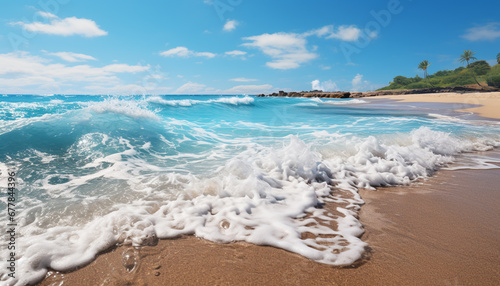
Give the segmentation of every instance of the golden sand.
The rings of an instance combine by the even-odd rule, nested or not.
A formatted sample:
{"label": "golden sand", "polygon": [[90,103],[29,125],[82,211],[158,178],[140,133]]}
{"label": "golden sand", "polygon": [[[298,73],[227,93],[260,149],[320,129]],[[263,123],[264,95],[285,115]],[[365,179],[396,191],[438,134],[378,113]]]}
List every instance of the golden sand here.
{"label": "golden sand", "polygon": [[[473,112],[481,116],[489,118],[500,119],[500,92],[491,92],[487,93],[443,93],[421,94],[392,95],[372,97],[378,99],[390,99],[399,100],[405,102],[419,102],[442,103],[454,103],[453,109],[460,111]],[[470,108],[466,106],[471,104],[480,106],[476,107]]]}

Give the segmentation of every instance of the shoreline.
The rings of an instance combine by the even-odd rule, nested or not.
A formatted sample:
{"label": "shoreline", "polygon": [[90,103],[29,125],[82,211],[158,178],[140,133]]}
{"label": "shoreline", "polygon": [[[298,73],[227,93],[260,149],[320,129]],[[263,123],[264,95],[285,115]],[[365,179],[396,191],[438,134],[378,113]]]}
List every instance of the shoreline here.
{"label": "shoreline", "polygon": [[[378,100],[379,99],[389,99],[407,103],[445,103],[454,104],[451,109],[458,111],[475,113],[479,116],[487,118],[500,120],[500,91],[474,92],[444,92],[422,93],[418,90],[412,92],[410,91],[391,91],[381,91],[357,93],[343,92],[292,92],[288,93],[284,92],[277,94],[263,95],[265,94],[257,95],[257,97],[298,97],[311,98],[315,97],[322,98],[340,98],[344,99],[363,98]],[[472,105],[479,105],[476,107],[469,107]]]}
{"label": "shoreline", "polygon": [[[281,249],[239,242],[227,244],[218,244],[191,236],[170,240],[161,240],[157,246],[144,247],[136,251],[139,263],[133,271],[127,272],[123,264],[123,254],[132,248],[119,247],[100,255],[90,265],[69,273],[50,273],[39,285],[56,285],[61,282],[70,285],[173,285],[216,284],[220,285],[280,284],[301,285],[305,283],[321,285],[423,285],[460,285],[464,284],[494,285],[500,277],[500,250],[497,243],[500,238],[500,230],[494,226],[500,219],[500,194],[496,189],[497,182],[491,179],[500,176],[500,169],[487,170],[463,170],[453,171],[441,170],[436,176],[415,182],[410,186],[380,188],[376,191],[359,190],[366,203],[360,210],[360,219],[366,231],[362,238],[370,245],[369,258],[357,266],[340,268],[314,262],[298,255]],[[483,188],[475,189],[479,182],[483,184]]]}
{"label": "shoreline", "polygon": [[388,90],[381,90],[360,92],[352,91],[322,91],[318,90],[297,92],[293,91],[289,92],[281,91],[269,94],[260,94],[255,97],[300,97],[311,98],[315,97],[320,98],[358,98],[379,96],[392,95],[430,94],[451,93],[458,93],[462,94],[467,93],[483,93],[500,92],[500,89],[488,87],[488,89],[466,86],[453,86],[451,87],[439,87],[416,89]]}

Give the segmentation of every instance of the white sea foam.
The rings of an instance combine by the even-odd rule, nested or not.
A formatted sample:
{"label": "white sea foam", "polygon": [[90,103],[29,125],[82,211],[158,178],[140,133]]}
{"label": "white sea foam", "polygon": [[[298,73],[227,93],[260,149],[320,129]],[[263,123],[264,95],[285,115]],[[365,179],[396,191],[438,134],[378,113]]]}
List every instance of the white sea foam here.
{"label": "white sea foam", "polygon": [[[57,184],[53,183],[54,175],[40,179],[33,184],[55,198],[77,199],[72,191],[78,188],[94,192],[93,185],[103,179],[110,180],[116,188],[101,190],[100,197],[79,195],[83,201],[68,210],[66,205],[60,206],[62,215],[58,218],[41,215],[46,212],[42,203],[34,203],[18,215],[23,229],[19,252],[19,285],[43,278],[49,268],[60,271],[68,270],[91,261],[96,254],[116,244],[146,245],[154,244],[157,238],[171,238],[184,234],[191,234],[216,242],[246,241],[254,244],[275,246],[300,254],[318,262],[335,265],[348,265],[362,257],[366,243],[358,238],[364,232],[356,214],[362,201],[357,192],[357,188],[373,188],[378,186],[401,185],[429,175],[438,168],[450,164],[458,153],[489,149],[500,144],[497,139],[471,140],[421,127],[395,141],[385,140],[372,136],[366,138],[321,132],[317,137],[319,141],[329,136],[332,146],[342,144],[344,152],[328,152],[328,146],[307,144],[295,136],[288,136],[288,142],[281,147],[273,147],[250,144],[246,150],[228,160],[210,175],[181,174],[145,161],[139,156],[139,152],[150,152],[155,146],[150,143],[134,146],[124,138],[110,138],[103,134],[86,134],[67,153],[83,159],[81,166],[82,174],[68,174]],[[338,203],[337,214],[330,214],[316,206],[327,201]],[[118,150],[106,155],[95,151],[106,147]],[[313,233],[316,238],[303,238],[303,233]],[[331,220],[339,226],[336,230],[328,225]],[[213,140],[213,134],[199,134]],[[0,271],[5,271],[5,262],[2,262]],[[1,280],[7,281],[4,272]],[[337,190],[345,190],[347,195]]]}
{"label": "white sea foam", "polygon": [[239,105],[241,104],[246,105],[250,104],[254,102],[254,98],[247,96],[243,96],[245,97],[222,97],[218,99],[209,100],[208,102],[227,103],[225,104]]}
{"label": "white sea foam", "polygon": [[[483,125],[489,125],[496,126],[500,125],[500,121],[486,120],[480,120],[474,119],[476,120],[471,120],[463,119],[464,115],[459,116],[461,117],[455,116],[451,116],[440,114],[430,113],[429,116],[433,117],[440,120],[445,121],[456,123],[466,124]],[[475,114],[471,112],[466,114],[466,116]]]}
{"label": "white sea foam", "polygon": [[357,104],[361,104],[368,103],[364,100],[358,99],[352,99],[350,100],[334,101],[332,100],[328,101],[324,101],[325,104],[338,105],[346,105]]}
{"label": "white sea foam", "polygon": [[500,169],[500,159],[495,159],[490,157],[482,156],[475,155],[465,159],[463,158],[451,166],[442,169],[449,170],[462,170],[466,169],[473,170],[479,170]]}
{"label": "white sea foam", "polygon": [[89,108],[96,112],[101,113],[112,112],[110,113],[122,114],[134,118],[145,118],[158,119],[157,115],[152,111],[147,108],[145,102],[130,100],[122,100],[113,98],[111,99],[106,99],[103,101],[90,103]]}
{"label": "white sea foam", "polygon": [[147,101],[150,102],[164,105],[175,106],[179,106],[188,107],[197,104],[217,103],[221,103],[235,105],[246,105],[250,104],[254,102],[254,98],[248,96],[242,97],[221,97],[216,99],[202,100],[186,99],[172,100],[168,100],[164,99],[158,96],[147,97]]}
{"label": "white sea foam", "polygon": [[297,106],[318,106],[318,104],[341,105],[352,105],[368,103],[366,101],[359,99],[344,100],[332,99],[311,98],[308,100],[312,102],[305,102],[294,104]]}
{"label": "white sea foam", "polygon": [[153,97],[148,97],[147,100],[149,102],[166,105],[175,106],[185,106],[183,107],[191,106],[201,101],[188,99],[174,100],[166,100],[162,98],[159,96],[151,96]]}

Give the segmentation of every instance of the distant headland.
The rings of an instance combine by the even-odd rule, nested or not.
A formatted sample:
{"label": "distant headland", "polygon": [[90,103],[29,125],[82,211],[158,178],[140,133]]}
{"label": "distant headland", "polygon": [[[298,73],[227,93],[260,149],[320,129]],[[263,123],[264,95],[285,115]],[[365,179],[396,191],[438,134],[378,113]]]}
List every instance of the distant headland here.
{"label": "distant headland", "polygon": [[334,91],[336,92],[324,92],[319,90],[292,92],[279,91],[278,93],[262,94],[257,95],[257,97],[298,97],[315,98],[313,97],[322,98],[356,98],[376,96],[387,95],[421,94],[436,93],[461,93],[486,92],[499,91],[495,89],[486,89],[474,86],[455,86],[453,87],[438,87],[414,89],[408,89],[382,90],[362,92]]}

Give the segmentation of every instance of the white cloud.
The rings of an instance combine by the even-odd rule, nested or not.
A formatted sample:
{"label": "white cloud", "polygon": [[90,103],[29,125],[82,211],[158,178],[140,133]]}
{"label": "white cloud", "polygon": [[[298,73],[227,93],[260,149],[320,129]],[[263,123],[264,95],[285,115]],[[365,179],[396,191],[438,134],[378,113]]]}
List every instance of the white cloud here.
{"label": "white cloud", "polygon": [[191,55],[191,51],[190,51],[185,47],[180,47],[182,46],[174,48],[173,48],[166,51],[160,53],[160,55],[165,56],[172,56],[187,57]]}
{"label": "white cloud", "polygon": [[326,66],[322,65],[319,67],[323,70],[330,70],[331,68],[331,66]]}
{"label": "white cloud", "polygon": [[208,52],[198,52],[192,51],[185,47],[180,46],[169,50],[160,53],[160,55],[167,57],[176,57],[174,56],[181,57],[189,57],[193,56],[200,57],[213,58],[217,55],[216,54]]}
{"label": "white cloud", "polygon": [[311,82],[312,88],[312,90],[317,90],[326,91],[338,91],[338,87],[337,87],[336,83],[330,80],[326,81],[322,83],[318,80],[315,80]]}
{"label": "white cloud", "polygon": [[315,35],[318,37],[323,37],[323,36],[331,34],[333,31],[333,25],[329,25],[321,28],[312,30],[302,34],[306,37],[308,36]]}
{"label": "white cloud", "polygon": [[93,57],[88,55],[76,53],[68,52],[58,52],[56,53],[49,53],[49,55],[53,55],[58,57],[68,62],[79,62],[89,60],[97,60]]}
{"label": "white cloud", "polygon": [[[361,34],[361,30],[355,26],[353,25],[348,26],[346,25],[340,25],[336,31],[332,31],[326,38],[329,39],[333,38],[338,39],[345,41],[357,41],[359,38]],[[377,35],[373,35],[374,38]]]}
{"label": "white cloud", "polygon": [[302,64],[310,61],[316,58],[318,55],[309,51],[306,47],[307,41],[303,36],[293,33],[281,33],[267,34],[243,38],[243,39],[251,42],[242,44],[248,47],[254,47],[260,49],[265,54],[271,57],[273,60],[265,64],[274,69],[292,69],[297,68]]}
{"label": "white cloud", "polygon": [[139,65],[133,66],[126,64],[113,64],[105,66],[101,69],[108,72],[119,73],[130,73],[141,72],[145,71],[149,69],[149,66],[143,66]]}
{"label": "white cloud", "polygon": [[231,51],[225,52],[226,55],[233,56],[243,56],[247,54],[247,52],[242,51],[238,50],[235,50]]}
{"label": "white cloud", "polygon": [[292,69],[300,67],[300,65],[308,62],[318,57],[316,53],[317,45],[308,49],[306,38],[312,36],[329,39],[338,39],[344,41],[356,41],[363,36],[373,38],[377,37],[377,32],[372,32],[366,35],[354,25],[341,25],[335,28],[332,24],[300,34],[283,32],[271,34],[265,34],[244,38],[242,40],[251,41],[243,44],[243,46],[250,47],[254,47],[259,49],[265,54],[271,57],[273,60],[265,64],[273,69]]}
{"label": "white cloud", "polygon": [[[344,41],[350,41],[348,42],[357,41],[363,35],[363,31],[354,25],[341,25],[337,27],[332,25],[328,25],[321,28],[312,30],[302,34],[302,35],[306,37],[314,35],[321,38],[323,37],[327,39],[338,39]],[[374,31],[367,35],[367,36],[371,38],[376,38],[378,34]]]}
{"label": "white cloud", "polygon": [[352,80],[352,90],[354,91],[358,91],[363,88],[364,84],[365,85],[369,83],[366,81],[363,82],[363,75],[362,75],[358,73]]}
{"label": "white cloud", "polygon": [[256,79],[250,79],[242,77],[238,78],[229,79],[231,80],[229,81],[242,82],[246,82],[259,81]]}
{"label": "white cloud", "polygon": [[233,31],[239,23],[235,20],[227,20],[227,21],[223,27],[223,30],[227,32]]}
{"label": "white cloud", "polygon": [[363,80],[363,75],[362,75],[358,73],[352,80],[351,83],[352,83],[352,87],[351,91],[359,92],[362,91],[374,90],[383,86],[385,85],[375,84],[374,84],[366,80]]}
{"label": "white cloud", "polygon": [[175,93],[180,94],[195,94],[200,93],[204,91],[207,85],[201,84],[190,82],[189,82],[179,87],[175,92]]}
{"label": "white cloud", "polygon": [[36,75],[34,76],[30,76],[14,78],[0,78],[0,84],[3,88],[8,87],[18,87],[35,86],[42,85],[53,84],[56,82],[53,78]]}
{"label": "white cloud", "polygon": [[40,11],[37,13],[48,20],[48,23],[36,22],[29,23],[19,22],[15,22],[10,24],[22,26],[26,31],[56,35],[66,36],[77,35],[91,37],[103,36],[109,33],[99,28],[97,24],[93,20],[81,18],[71,17],[61,19],[55,15],[50,13]]}
{"label": "white cloud", "polygon": [[203,57],[212,58],[216,56],[216,54],[209,52],[195,52],[194,55],[199,57]]}
{"label": "white cloud", "polygon": [[[29,93],[49,92],[47,93],[64,92],[60,88],[90,83],[94,85],[111,86],[120,84],[120,80],[116,75],[120,73],[130,73],[143,72],[149,70],[150,66],[133,65],[123,64],[113,64],[100,67],[94,67],[87,65],[79,65],[69,66],[59,63],[53,63],[49,60],[38,56],[34,56],[26,52],[14,52],[12,53],[0,54],[0,84],[3,92],[21,93],[25,91]],[[25,88],[30,87],[30,89]]]}
{"label": "white cloud", "polygon": [[37,13],[43,17],[46,18],[50,19],[51,17],[52,19],[59,18],[57,16],[51,13],[43,11],[38,11]]}
{"label": "white cloud", "polygon": [[490,23],[483,26],[475,27],[467,29],[464,35],[460,36],[467,40],[472,41],[492,41],[500,37],[500,23]]}
{"label": "white cloud", "polygon": [[233,87],[224,91],[224,93],[233,94],[255,94],[268,93],[272,92],[273,88],[273,86],[268,84],[263,84],[265,85],[241,85]]}

